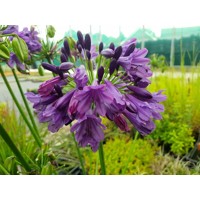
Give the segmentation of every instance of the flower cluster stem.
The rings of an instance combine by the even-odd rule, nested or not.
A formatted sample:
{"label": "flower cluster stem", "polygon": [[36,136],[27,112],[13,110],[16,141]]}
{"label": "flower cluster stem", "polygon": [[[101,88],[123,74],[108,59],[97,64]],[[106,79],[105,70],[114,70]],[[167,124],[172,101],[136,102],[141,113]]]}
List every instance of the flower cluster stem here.
{"label": "flower cluster stem", "polygon": [[101,168],[101,175],[106,175],[106,170],[104,156],[103,146],[103,142],[101,141],[99,145],[99,157]]}
{"label": "flower cluster stem", "polygon": [[[81,166],[83,174],[84,175],[86,175],[86,171],[83,163],[83,159],[81,154],[80,149],[75,138],[75,134],[72,132],[71,132],[75,145],[79,159]],[[72,126],[70,123],[70,128]]]}
{"label": "flower cluster stem", "polygon": [[22,88],[16,73],[14,68],[13,70],[12,68],[12,72],[16,81],[18,87],[22,98],[25,106],[29,115],[30,119],[32,123],[38,138],[40,138],[41,141],[40,135],[39,137],[39,132],[35,121],[32,113],[29,107],[28,103],[26,99]]}
{"label": "flower cluster stem", "polygon": [[31,125],[19,103],[7,79],[1,66],[0,67],[0,72],[3,79],[9,92],[10,92],[10,94],[18,109],[24,120],[28,127],[30,131],[37,143],[40,148],[42,145],[40,138],[38,137],[35,131]]}

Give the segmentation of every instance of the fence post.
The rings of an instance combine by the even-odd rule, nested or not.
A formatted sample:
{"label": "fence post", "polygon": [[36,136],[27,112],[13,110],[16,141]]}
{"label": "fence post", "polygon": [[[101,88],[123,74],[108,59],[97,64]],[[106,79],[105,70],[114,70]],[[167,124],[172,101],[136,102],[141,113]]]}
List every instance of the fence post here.
{"label": "fence post", "polygon": [[175,60],[174,55],[174,46],[175,32],[175,28],[173,28],[172,31],[171,47],[170,54],[170,66],[174,66],[174,58]]}

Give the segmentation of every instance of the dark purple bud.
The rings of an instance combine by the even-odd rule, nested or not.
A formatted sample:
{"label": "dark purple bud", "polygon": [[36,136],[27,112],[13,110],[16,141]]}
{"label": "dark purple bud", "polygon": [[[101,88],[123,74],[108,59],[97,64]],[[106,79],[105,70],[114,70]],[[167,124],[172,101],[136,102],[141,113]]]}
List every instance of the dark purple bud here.
{"label": "dark purple bud", "polygon": [[133,52],[135,48],[135,44],[133,43],[130,45],[129,46],[126,51],[124,55],[124,56],[128,56]]}
{"label": "dark purple bud", "polygon": [[102,65],[98,70],[97,74],[98,72],[98,84],[99,82],[99,85],[102,80],[104,73],[104,67]]}
{"label": "dark purple bud", "polygon": [[145,88],[152,82],[150,80],[146,79],[142,79],[138,81],[137,80],[136,85],[141,88]]}
{"label": "dark purple bud", "polygon": [[115,50],[115,46],[114,43],[111,43],[109,47],[110,49]]}
{"label": "dark purple bud", "polygon": [[89,52],[91,48],[91,38],[89,34],[86,34],[85,37],[85,50],[86,48]]}
{"label": "dark purple bud", "polygon": [[79,47],[77,47],[80,54],[82,51],[82,47],[79,43],[78,46]]}
{"label": "dark purple bud", "polygon": [[112,56],[116,53],[111,49],[105,49],[101,51],[101,55],[106,56],[104,57],[109,58],[114,57]]}
{"label": "dark purple bud", "polygon": [[112,59],[111,64],[110,62],[109,72],[111,76],[114,72],[116,68],[117,64],[116,59]]}
{"label": "dark purple bud", "polygon": [[69,44],[67,40],[65,40],[64,43],[64,48],[66,52],[67,55],[70,56],[70,51]]}
{"label": "dark purple bud", "polygon": [[68,58],[66,54],[61,53],[60,59],[62,63],[65,62],[69,61],[68,60]]}
{"label": "dark purple bud", "polygon": [[128,89],[134,92],[135,95],[143,98],[151,99],[152,98],[152,94],[143,88],[140,88],[136,86],[127,86]]}
{"label": "dark purple bud", "polygon": [[91,55],[90,51],[86,50],[86,55],[89,61],[91,59]]}
{"label": "dark purple bud", "polygon": [[58,74],[57,67],[51,64],[47,63],[44,63],[43,61],[42,65],[44,68],[45,69],[46,69],[54,73]]}
{"label": "dark purple bud", "polygon": [[99,52],[100,54],[103,49],[103,44],[102,41],[99,45]]}
{"label": "dark purple bud", "polygon": [[69,69],[73,68],[74,64],[70,62],[65,62],[61,63],[61,65],[59,66],[59,70],[63,72],[67,72]]}
{"label": "dark purple bud", "polygon": [[77,33],[78,40],[82,47],[83,49],[84,47],[84,42],[83,35],[79,30]]}
{"label": "dark purple bud", "polygon": [[67,54],[64,47],[63,48],[62,46],[61,51],[64,55],[68,55]]}
{"label": "dark purple bud", "polygon": [[126,121],[122,114],[115,116],[114,119],[115,124],[123,131],[129,132],[130,130]]}
{"label": "dark purple bud", "polygon": [[55,90],[60,97],[64,95],[63,94],[61,87],[59,85],[55,84],[54,87]]}
{"label": "dark purple bud", "polygon": [[122,47],[120,46],[116,48],[115,51],[114,56],[113,57],[117,60],[118,60],[122,53]]}
{"label": "dark purple bud", "polygon": [[118,71],[120,66],[117,62],[116,69]]}

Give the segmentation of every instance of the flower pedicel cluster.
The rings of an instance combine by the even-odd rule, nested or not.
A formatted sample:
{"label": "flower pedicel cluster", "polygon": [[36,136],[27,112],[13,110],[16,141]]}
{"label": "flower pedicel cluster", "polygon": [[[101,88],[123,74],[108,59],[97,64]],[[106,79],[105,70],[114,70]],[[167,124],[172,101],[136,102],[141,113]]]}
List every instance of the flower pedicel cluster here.
{"label": "flower pedicel cluster", "polygon": [[152,119],[161,119],[160,112],[164,112],[164,106],[158,103],[163,101],[167,98],[161,94],[162,90],[156,93],[151,93],[145,89],[150,83],[148,78],[153,75],[148,65],[149,59],[145,57],[147,53],[147,49],[136,49],[136,39],[132,39],[126,42],[121,46],[116,47],[112,42],[107,50],[103,48],[103,43],[100,43],[98,49],[93,45],[91,45],[91,39],[89,34],[85,34],[85,38],[79,30],[77,33],[78,40],[76,43],[69,39],[64,41],[64,46],[61,50],[60,58],[61,62],[60,66],[55,66],[48,63],[42,63],[43,67],[57,75],[57,76],[41,84],[38,90],[38,95],[30,92],[26,93],[28,100],[33,103],[33,107],[38,114],[39,122],[48,122],[48,129],[52,132],[57,132],[63,125],[67,125],[76,120],[74,124],[71,128],[71,132],[75,132],[75,137],[80,146],[84,147],[89,144],[94,152],[97,150],[100,142],[104,139],[104,135],[103,131],[106,127],[101,122],[101,116],[106,117],[117,125],[122,131],[129,131],[127,118],[139,132],[143,135],[149,134],[155,129],[155,125]]}

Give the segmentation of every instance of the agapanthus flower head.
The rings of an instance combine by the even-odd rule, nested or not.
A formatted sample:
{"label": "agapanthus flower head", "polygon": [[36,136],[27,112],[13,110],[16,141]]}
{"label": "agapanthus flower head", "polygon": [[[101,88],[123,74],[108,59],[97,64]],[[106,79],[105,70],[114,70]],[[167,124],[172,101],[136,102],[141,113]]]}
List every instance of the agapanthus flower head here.
{"label": "agapanthus flower head", "polygon": [[72,123],[71,131],[75,133],[75,137],[79,145],[83,147],[90,145],[93,151],[98,150],[99,142],[104,139],[103,131],[106,127],[101,123],[101,117],[106,117],[113,122],[123,131],[128,132],[130,129],[130,123],[143,135],[151,133],[155,128],[154,119],[160,120],[162,117],[160,113],[164,111],[164,106],[159,103],[166,99],[161,90],[155,94],[150,92],[145,88],[151,83],[149,79],[152,75],[149,64],[149,59],[145,57],[147,54],[147,49],[140,49],[136,48],[136,39],[134,38],[126,42],[120,46],[111,43],[109,48],[104,49],[102,41],[97,47],[91,44],[91,38],[89,34],[84,35],[78,30],[77,35],[78,40],[73,47],[69,47],[68,40],[64,41],[60,56],[61,64],[57,66],[47,63],[42,63],[44,68],[51,71],[57,75],[57,76],[41,84],[37,94],[27,93],[27,97],[33,104],[34,109],[38,114],[39,122],[48,122],[48,127],[51,132],[57,132],[63,126]]}
{"label": "agapanthus flower head", "polygon": [[40,42],[39,41],[38,33],[39,32],[35,31],[34,27],[31,27],[30,30],[28,28],[24,28],[23,30],[18,33],[19,37],[21,37],[26,43],[30,52],[31,53],[38,52],[40,51],[42,46]]}
{"label": "agapanthus flower head", "polygon": [[18,32],[18,26],[16,25],[8,25],[6,29],[2,31],[2,34],[9,34],[13,33],[17,34]]}
{"label": "agapanthus flower head", "polygon": [[[18,26],[14,25],[9,25],[3,32],[3,34],[15,34],[20,38],[22,38],[25,42],[28,48],[28,56],[27,63],[29,63],[31,59],[31,56],[32,54],[40,51],[42,46],[40,42],[40,40],[38,36],[38,32],[36,31],[35,31],[34,27],[31,27],[30,30],[27,28],[25,28],[21,31],[18,30]],[[15,53],[11,52],[10,57],[10,58],[7,62],[6,60],[7,65],[11,68],[13,68],[16,66],[19,72],[20,71],[22,73],[27,73],[26,68],[27,68],[25,63],[22,63]],[[8,38],[12,41],[13,40],[13,36],[12,36]]]}

